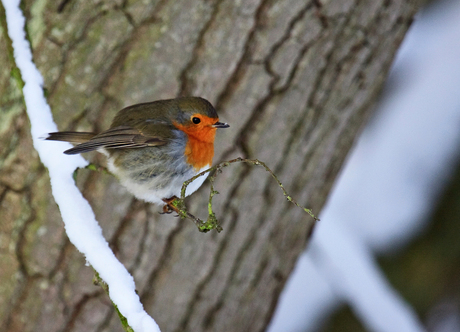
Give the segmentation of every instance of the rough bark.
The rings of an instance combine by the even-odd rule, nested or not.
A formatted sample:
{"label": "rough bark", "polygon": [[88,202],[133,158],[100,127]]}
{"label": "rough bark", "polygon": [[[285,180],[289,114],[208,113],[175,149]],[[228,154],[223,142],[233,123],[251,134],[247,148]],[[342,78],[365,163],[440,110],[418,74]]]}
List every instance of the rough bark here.
{"label": "rough bark", "polygon": [[[180,95],[198,95],[208,99],[216,106],[222,120],[231,124],[231,129],[218,132],[215,161],[239,156],[258,158],[271,166],[287,189],[301,204],[319,212],[350,147],[368,115],[385,78],[394,55],[419,5],[415,0],[349,1],[259,0],[235,1],[158,0],[154,1],[25,1],[23,5],[35,61],[45,80],[46,94],[60,129],[97,131],[107,128],[116,111],[127,105]],[[240,165],[227,168],[216,182],[215,208],[224,229],[222,233],[200,234],[192,222],[158,214],[159,208],[136,200],[109,175],[83,170],[78,173],[78,184],[93,208],[107,238],[120,259],[132,273],[145,308],[156,319],[163,331],[262,331],[269,322],[281,290],[312,230],[314,220],[284,199],[272,178],[264,170]],[[92,284],[93,271],[67,239],[57,207],[50,193],[49,177],[33,149],[28,122],[15,69],[2,9],[0,94],[1,102],[0,141],[0,323],[4,331],[121,331],[120,323],[104,292]],[[205,216],[208,186],[204,186],[187,201],[193,213]],[[103,164],[103,157],[89,153],[90,160]]]}

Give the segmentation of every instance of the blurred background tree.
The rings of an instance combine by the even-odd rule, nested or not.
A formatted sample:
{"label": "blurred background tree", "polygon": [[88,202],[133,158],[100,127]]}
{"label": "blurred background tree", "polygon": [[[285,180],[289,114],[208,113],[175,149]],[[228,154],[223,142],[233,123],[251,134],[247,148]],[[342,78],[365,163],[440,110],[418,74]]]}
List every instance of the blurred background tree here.
{"label": "blurred background tree", "polygon": [[[399,51],[375,112],[353,149],[321,215],[321,221],[306,252],[302,255],[285,288],[269,331],[390,331],[460,331],[460,300],[458,283],[459,259],[458,187],[460,102],[458,87],[460,83],[460,44],[458,38],[460,30],[460,2],[452,0],[430,2],[417,16]],[[304,315],[290,315],[293,310]]]}

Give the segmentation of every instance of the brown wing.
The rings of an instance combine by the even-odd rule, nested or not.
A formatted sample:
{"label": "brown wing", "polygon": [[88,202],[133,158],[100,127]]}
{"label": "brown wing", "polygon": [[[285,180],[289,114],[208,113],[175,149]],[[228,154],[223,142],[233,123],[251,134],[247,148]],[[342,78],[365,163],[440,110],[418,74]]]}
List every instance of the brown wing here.
{"label": "brown wing", "polygon": [[96,133],[88,132],[78,132],[67,131],[63,132],[57,132],[49,133],[47,137],[45,139],[47,140],[62,141],[74,143],[82,143],[87,141],[97,135]]}
{"label": "brown wing", "polygon": [[158,146],[166,144],[166,140],[158,137],[144,135],[140,130],[126,126],[117,126],[119,127],[112,128],[93,137],[86,142],[80,144],[68,150],[64,151],[65,154],[76,154],[93,151],[102,148],[110,149],[111,148],[137,148],[151,146]]}

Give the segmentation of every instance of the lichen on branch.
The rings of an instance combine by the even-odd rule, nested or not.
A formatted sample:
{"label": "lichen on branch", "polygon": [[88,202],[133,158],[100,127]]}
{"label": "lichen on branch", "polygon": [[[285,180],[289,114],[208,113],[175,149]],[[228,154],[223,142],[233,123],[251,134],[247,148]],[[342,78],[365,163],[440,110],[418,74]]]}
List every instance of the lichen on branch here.
{"label": "lichen on branch", "polygon": [[[247,159],[239,157],[231,160],[222,162],[196,175],[183,183],[181,190],[181,198],[176,198],[167,203],[168,206],[177,213],[182,218],[186,218],[194,221],[200,232],[207,232],[214,229],[218,232],[222,231],[222,227],[220,225],[212,208],[212,198],[218,193],[214,188],[213,184],[218,174],[222,172],[222,169],[232,164],[240,162],[246,163],[252,165],[256,165],[264,167],[267,172],[275,179],[287,200],[302,209],[312,217],[316,221],[320,220],[315,216],[311,210],[300,205],[288,194],[283,185],[271,169],[263,162],[256,159]],[[211,185],[208,203],[208,217],[206,221],[204,221],[196,217],[187,211],[185,203],[185,194],[187,186],[196,179],[211,172],[215,172],[208,178],[211,184]]]}

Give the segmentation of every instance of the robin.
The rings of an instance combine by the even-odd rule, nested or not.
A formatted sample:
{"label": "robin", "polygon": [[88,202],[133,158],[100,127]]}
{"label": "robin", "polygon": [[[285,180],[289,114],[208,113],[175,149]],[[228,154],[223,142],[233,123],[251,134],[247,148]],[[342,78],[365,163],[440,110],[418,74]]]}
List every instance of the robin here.
{"label": "robin", "polygon": [[[185,97],[139,104],[124,108],[117,113],[109,129],[99,134],[88,132],[60,132],[50,133],[46,140],[66,141],[80,144],[63,152],[67,154],[77,154],[96,150],[106,155],[108,159],[107,167],[131,193],[139,199],[158,204],[164,203],[169,204],[174,198],[179,196],[183,182],[187,180],[211,166],[214,153],[214,141],[217,128],[228,128],[229,124],[220,122],[216,110],[207,100],[197,97]],[[206,177],[202,176],[190,183],[186,190],[186,197],[196,191],[202,184]]]}

